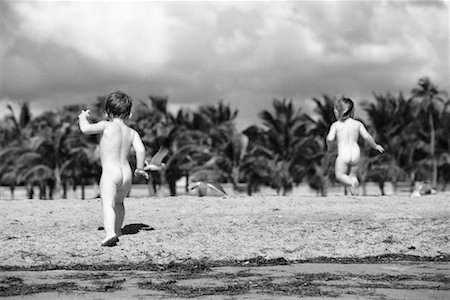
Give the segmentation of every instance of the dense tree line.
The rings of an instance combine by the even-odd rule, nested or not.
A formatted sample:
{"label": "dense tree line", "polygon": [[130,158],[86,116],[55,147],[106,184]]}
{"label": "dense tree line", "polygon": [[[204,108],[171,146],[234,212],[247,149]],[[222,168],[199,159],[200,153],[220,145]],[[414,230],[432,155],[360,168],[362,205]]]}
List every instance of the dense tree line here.
{"label": "dense tree line", "polygon": [[[186,178],[186,191],[190,181],[206,181],[230,183],[235,190],[245,191],[250,195],[264,186],[272,187],[279,194],[286,195],[296,184],[306,183],[321,195],[326,195],[328,187],[335,184],[334,173],[334,164],[336,153],[326,149],[325,137],[331,124],[335,121],[333,110],[335,96],[324,95],[311,100],[314,110],[312,114],[305,113],[301,107],[297,108],[291,99],[274,99],[272,109],[259,112],[261,124],[251,126],[239,133],[234,123],[239,111],[223,103],[201,106],[196,110],[180,109],[175,115],[167,111],[168,98],[151,96],[145,101],[135,101],[134,113],[128,124],[140,133],[150,158],[160,147],[167,147],[170,151],[166,159],[166,168],[161,172],[150,172],[149,191],[154,194],[161,185],[168,185],[171,195],[176,195],[176,181]],[[378,155],[362,142],[363,159],[359,176],[363,185],[368,181],[376,181],[384,195],[384,182],[392,182],[395,190],[399,182],[429,181],[434,187],[445,189],[450,179],[450,114],[448,93],[439,90],[428,78],[421,78],[406,98],[403,93],[373,94],[374,99],[361,104],[367,115],[365,122],[375,139],[387,149],[386,154]],[[81,187],[81,198],[85,197],[85,185],[98,183],[100,171],[99,157],[97,152],[98,136],[83,136],[78,128],[77,115],[85,105],[71,105],[33,117],[28,104],[23,102],[18,113],[8,106],[9,114],[0,122],[0,185],[9,187],[12,194],[16,186],[25,186],[29,198],[33,198],[34,187],[38,187],[40,199],[51,199],[55,196],[66,198],[68,189]],[[103,97],[99,97],[90,107],[92,121],[103,119]],[[143,183],[142,179],[135,178],[136,182]],[[133,167],[134,162],[131,154],[130,159]]]}

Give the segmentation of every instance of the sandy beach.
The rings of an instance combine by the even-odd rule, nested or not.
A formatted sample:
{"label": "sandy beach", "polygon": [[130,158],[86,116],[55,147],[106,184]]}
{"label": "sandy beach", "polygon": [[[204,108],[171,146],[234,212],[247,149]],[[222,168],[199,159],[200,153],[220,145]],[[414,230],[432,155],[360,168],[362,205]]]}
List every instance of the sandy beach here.
{"label": "sandy beach", "polygon": [[107,248],[99,246],[103,236],[100,200],[1,200],[0,296],[15,299],[221,299],[389,299],[447,299],[450,295],[449,254],[449,225],[450,201],[447,194],[413,198],[402,196],[366,197],[260,196],[248,197],[244,196],[208,197],[187,196],[155,198],[126,198],[126,216],[122,235],[117,247]]}
{"label": "sandy beach", "polygon": [[431,257],[450,254],[449,227],[450,201],[447,194],[414,198],[403,196],[369,197],[311,197],[244,196],[208,197],[185,196],[158,198],[127,198],[124,233],[116,247],[106,248],[99,246],[105,232],[98,230],[102,224],[100,200],[16,200],[0,201],[1,211],[1,222],[0,239],[2,246],[0,257],[1,265],[29,267],[44,265],[66,266],[70,265],[123,264],[148,262],[163,264],[190,259],[205,259],[213,261],[242,260],[258,257],[267,259],[280,258],[293,261],[324,257],[360,257],[397,254]]}

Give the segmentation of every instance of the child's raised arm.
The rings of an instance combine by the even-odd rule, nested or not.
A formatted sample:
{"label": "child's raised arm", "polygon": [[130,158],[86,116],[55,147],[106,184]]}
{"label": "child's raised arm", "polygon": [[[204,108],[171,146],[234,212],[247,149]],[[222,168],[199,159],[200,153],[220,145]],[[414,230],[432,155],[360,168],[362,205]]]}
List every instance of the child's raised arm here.
{"label": "child's raised arm", "polygon": [[102,133],[105,128],[106,125],[105,121],[101,121],[97,123],[90,123],[87,118],[90,116],[90,110],[82,110],[80,114],[78,115],[79,121],[79,125],[81,132],[88,135]]}
{"label": "child's raised arm", "polygon": [[385,150],[382,146],[376,143],[372,137],[368,132],[364,125],[361,122],[359,132],[362,137],[368,142],[370,146],[381,153],[383,153]]}
{"label": "child's raised arm", "polygon": [[335,123],[333,123],[330,128],[329,132],[326,138],[327,150],[330,151],[333,147],[336,136],[336,128]]}

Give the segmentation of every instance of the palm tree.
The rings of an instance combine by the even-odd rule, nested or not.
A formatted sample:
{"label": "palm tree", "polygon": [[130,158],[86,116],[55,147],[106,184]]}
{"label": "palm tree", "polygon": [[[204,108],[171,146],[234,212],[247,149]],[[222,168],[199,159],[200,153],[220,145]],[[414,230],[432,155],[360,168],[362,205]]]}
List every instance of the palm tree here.
{"label": "palm tree", "polygon": [[236,118],[238,114],[238,110],[232,110],[229,105],[224,104],[222,100],[216,105],[205,105],[199,107],[199,113],[205,117],[205,120],[208,124],[208,126],[215,127],[232,121]]}
{"label": "palm tree", "polygon": [[189,179],[190,175],[198,171],[200,167],[207,167],[207,163],[211,160],[212,156],[209,150],[209,148],[204,145],[197,145],[193,143],[191,144],[187,144],[181,147],[177,147],[169,158],[166,163],[165,177],[169,186],[170,194],[171,196],[175,196],[177,192],[176,189],[176,182],[183,177],[186,177],[186,192],[189,185]]}
{"label": "palm tree", "polygon": [[62,147],[64,150],[64,160],[60,167],[62,194],[63,199],[67,197],[67,190],[70,183],[74,191],[75,191],[79,185],[81,188],[81,199],[85,199],[85,187],[87,184],[99,182],[101,170],[99,153],[98,152],[98,146],[97,137],[93,135],[85,135],[81,133],[77,125],[70,127],[62,142]]}
{"label": "palm tree", "polygon": [[[16,177],[12,172],[13,164],[6,164],[4,160],[0,160],[0,186],[8,185],[10,190],[11,198],[14,199],[14,194],[16,182]],[[0,153],[3,152],[6,147],[14,140],[14,136],[12,131],[8,123],[4,119],[0,123]]]}
{"label": "palm tree", "polygon": [[240,170],[248,143],[248,138],[244,134],[237,131],[234,122],[238,114],[238,110],[234,110],[229,106],[220,101],[217,105],[200,106],[199,113],[203,118],[205,123],[204,127],[207,131],[208,135],[211,139],[211,149],[215,157],[216,166],[220,173],[225,174],[226,181],[231,182],[234,190],[239,190]]}
{"label": "palm tree", "polygon": [[[137,104],[130,122],[130,126],[137,130],[140,135],[147,150],[147,155],[152,155],[157,152],[160,147],[165,147],[169,149],[173,148],[173,137],[176,126],[173,115],[167,111],[168,97],[151,95],[147,102],[141,101]],[[152,195],[156,194],[157,185],[162,183],[163,176],[161,176],[161,171],[152,171],[150,174],[150,179],[148,183],[149,190],[149,194]],[[171,150],[168,156],[170,157],[174,150]],[[171,174],[167,167],[166,174]]]}
{"label": "palm tree", "polygon": [[98,182],[101,168],[99,162],[99,156],[97,152],[97,146],[85,142],[71,149],[70,153],[72,158],[66,162],[65,169],[67,175],[72,174],[74,189],[75,189],[77,185],[81,185],[81,199],[85,199],[85,188],[88,183],[92,183],[92,181]]}
{"label": "palm tree", "polygon": [[264,147],[263,137],[264,131],[260,128],[256,126],[252,126],[243,131],[249,138],[249,146],[241,167],[241,171],[247,185],[247,194],[250,196],[259,190],[261,186],[270,186],[274,170],[272,163],[274,160],[271,151]]}
{"label": "palm tree", "polygon": [[17,135],[9,122],[8,122],[5,117],[3,120],[0,120],[0,147],[3,148],[7,146],[11,143],[15,141],[17,139]]}
{"label": "palm tree", "polygon": [[13,151],[11,147],[2,148],[0,152],[0,185],[8,185],[11,193],[11,198],[14,199],[14,194],[15,188],[18,183],[17,178],[18,176],[14,161],[10,152]]}
{"label": "palm tree", "polygon": [[436,134],[437,138],[436,143],[436,156],[438,157],[439,173],[439,177],[443,182],[442,190],[444,191],[447,185],[450,180],[450,103],[449,99],[447,99],[445,107],[439,115],[438,118]]}
{"label": "palm tree", "polygon": [[[19,115],[17,117],[12,105],[7,105],[9,112],[9,114],[5,116],[2,133],[2,136],[6,138],[1,141],[3,148],[1,152],[0,175],[0,184],[8,184],[10,188],[12,198],[14,198],[14,193],[15,187],[18,183],[18,170],[15,165],[15,161],[17,153],[22,147],[25,147],[30,136],[29,125],[32,118],[29,106],[27,102],[21,103]],[[5,153],[11,153],[11,155]]]}
{"label": "palm tree", "polygon": [[[81,134],[78,127],[77,116],[79,112],[83,107],[80,105],[72,105],[63,107],[57,111],[47,111],[35,118],[30,123],[30,130],[32,135],[41,137],[44,141],[38,150],[42,154],[46,161],[46,165],[52,170],[55,181],[53,187],[59,195],[61,190],[64,199],[66,195],[68,178],[76,179],[68,173],[73,154],[73,148],[78,148],[84,145],[81,141]],[[90,140],[92,144],[96,142],[97,137],[93,139],[85,138],[85,140]]]}
{"label": "palm tree", "polygon": [[139,111],[137,108],[134,114],[138,114],[135,119],[139,126],[139,127],[143,132],[142,137],[145,145],[150,148],[158,150],[161,146],[167,147],[170,142],[169,137],[174,128],[173,127],[173,116],[167,109],[168,97],[164,96],[149,96],[150,104],[142,101],[140,102]]}
{"label": "palm tree", "polygon": [[[106,99],[107,96],[100,96],[96,98],[95,102],[91,104],[89,108],[91,112],[90,117],[90,118],[93,122],[97,122],[105,118],[105,112],[104,108]],[[81,108],[85,110],[85,107]]]}
{"label": "palm tree", "polygon": [[406,100],[401,92],[397,97],[389,93],[385,95],[374,94],[375,102],[367,102],[363,103],[363,107],[367,113],[371,127],[376,132],[376,139],[388,150],[381,156],[375,155],[374,151],[368,150],[366,146],[364,150],[367,154],[364,162],[365,166],[362,170],[367,170],[365,177],[373,179],[379,183],[380,188],[384,188],[384,182],[388,180],[392,180],[394,191],[396,193],[398,181],[405,178],[407,172],[415,173],[416,164],[413,163],[413,158],[419,144],[417,134],[418,130],[418,123],[411,113],[414,109],[414,103],[410,100]]}
{"label": "palm tree", "polygon": [[437,110],[437,105],[441,104],[445,104],[445,100],[440,96],[444,94],[444,92],[439,90],[437,86],[432,83],[428,77],[424,77],[419,79],[417,88],[415,88],[411,91],[412,95],[412,99],[421,99],[419,109],[425,113],[428,119],[429,133],[430,137],[429,144],[429,154],[431,159],[432,167],[432,175],[431,182],[433,187],[436,187],[437,183],[438,169],[438,162],[435,151],[436,141],[436,133],[434,111]]}
{"label": "palm tree", "polygon": [[40,152],[40,148],[44,145],[45,140],[40,137],[33,137],[22,145],[13,145],[9,146],[0,152],[0,161],[2,161],[2,168],[6,171],[4,175],[15,179],[13,184],[19,184],[23,183],[27,188],[29,198],[31,199],[33,195],[32,192],[34,185],[38,185],[40,189],[40,199],[46,199],[46,187],[50,187],[50,199],[51,197],[54,178],[52,169],[48,166],[46,157]]}
{"label": "palm tree", "polygon": [[44,157],[46,158],[47,164],[52,170],[54,175],[56,192],[59,193],[62,189],[62,175],[61,169],[63,165],[69,158],[69,153],[70,149],[67,148],[65,142],[68,137],[71,130],[78,130],[73,123],[66,122],[62,122],[59,116],[59,113],[48,112],[34,119],[32,123],[32,127],[36,126],[36,123],[42,120],[45,123],[38,129],[38,135],[43,137],[45,141],[40,150]]}
{"label": "palm tree", "polygon": [[170,155],[167,161],[164,176],[168,183],[171,196],[176,195],[176,181],[184,177],[186,178],[185,189],[186,193],[188,191],[189,181],[191,170],[201,162],[211,158],[204,158],[204,154],[208,152],[209,147],[206,144],[208,138],[207,134],[198,128],[198,124],[196,120],[201,117],[195,113],[184,109],[180,109],[177,114],[172,120],[173,122],[171,131],[168,139],[170,146]]}
{"label": "palm tree", "polygon": [[304,154],[308,162],[307,166],[308,170],[308,184],[314,189],[319,191],[320,195],[326,196],[329,183],[334,181],[334,167],[332,158],[336,155],[336,151],[327,148],[325,139],[331,125],[336,120],[333,109],[334,109],[335,98],[327,95],[323,95],[322,100],[315,98],[312,99],[316,105],[314,110],[316,117],[314,118],[308,117],[311,127],[308,134],[311,138],[307,144],[306,150]]}
{"label": "palm tree", "polygon": [[[239,178],[239,168],[242,157],[242,153],[243,145],[235,128],[233,122],[238,112],[233,110],[222,102],[220,102],[216,105],[208,105],[200,106],[197,112],[191,111],[180,110],[176,116],[171,119],[171,130],[168,135],[168,139],[171,150],[171,154],[166,163],[165,177],[169,185],[171,195],[176,195],[175,182],[182,177],[186,177],[186,192],[188,189],[190,179],[198,180],[207,180],[212,181],[216,180],[222,182],[231,181],[236,189]],[[208,174],[208,178],[195,178],[204,176],[204,174]],[[235,155],[239,151],[239,155]]]}
{"label": "palm tree", "polygon": [[[265,182],[266,178],[253,174],[259,170],[252,171],[248,169],[263,164],[265,169],[270,168],[270,181],[273,188],[285,195],[292,189],[294,184],[300,182],[305,173],[303,161],[302,151],[307,142],[306,134],[308,121],[301,109],[295,110],[292,101],[273,99],[274,114],[264,109],[259,115],[263,123],[263,128],[251,127],[244,132],[249,138],[249,155],[247,161],[244,163],[247,180],[259,179]],[[250,182],[253,185],[257,183]]]}
{"label": "palm tree", "polygon": [[222,169],[226,172],[228,181],[231,182],[235,191],[240,191],[240,187],[239,183],[241,178],[241,166],[243,165],[245,154],[246,156],[249,139],[245,134],[237,132],[236,130],[232,130],[228,132],[229,139],[219,150],[219,154],[222,158],[221,163]]}
{"label": "palm tree", "polygon": [[7,107],[9,111],[9,115],[6,116],[6,120],[10,123],[12,131],[15,137],[15,140],[19,140],[27,135],[26,130],[32,118],[31,113],[28,102],[23,102],[21,105],[19,115],[20,116],[16,117],[14,110],[11,105],[8,104]]}

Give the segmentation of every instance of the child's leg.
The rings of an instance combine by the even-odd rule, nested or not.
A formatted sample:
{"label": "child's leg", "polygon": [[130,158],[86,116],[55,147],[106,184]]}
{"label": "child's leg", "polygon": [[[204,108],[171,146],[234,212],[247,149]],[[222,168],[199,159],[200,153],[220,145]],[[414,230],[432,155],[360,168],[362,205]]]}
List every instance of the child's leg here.
{"label": "child's leg", "polygon": [[115,232],[116,213],[115,210],[115,201],[117,194],[117,186],[112,179],[102,175],[100,183],[100,192],[102,203],[103,219],[106,237],[103,241],[104,242],[116,235]]}
{"label": "child's leg", "polygon": [[116,215],[115,224],[115,233],[118,237],[122,235],[122,231],[121,231],[124,219],[125,211],[124,203],[124,199],[128,194],[131,188],[131,177],[130,179],[126,181],[122,187],[119,190],[116,197],[116,202],[115,211]]}
{"label": "child's leg", "polygon": [[335,177],[342,183],[347,186],[352,186],[354,182],[354,179],[348,175],[347,174],[349,167],[349,165],[341,159],[340,160],[339,155],[336,159],[335,166]]}
{"label": "child's leg", "polygon": [[121,231],[124,219],[125,211],[124,203],[124,199],[127,193],[126,191],[125,194],[122,190],[117,196],[116,199],[116,203],[115,210],[116,216],[114,228],[115,233],[118,237],[122,235],[122,231]]}
{"label": "child's leg", "polygon": [[353,182],[352,186],[358,186],[359,184],[359,182],[357,178],[358,164],[355,164],[350,167],[350,172],[349,177],[352,178]]}
{"label": "child's leg", "polygon": [[359,187],[359,182],[357,178],[358,163],[350,167],[350,172],[349,176],[352,180],[353,182],[351,186],[349,186],[350,192],[351,194],[355,196],[359,195],[359,190],[358,185]]}
{"label": "child's leg", "polygon": [[121,231],[125,213],[124,203],[123,202],[123,198],[121,199],[117,198],[115,209],[116,215],[115,223],[114,227],[114,231],[117,236],[121,236],[122,235],[122,231]]}

